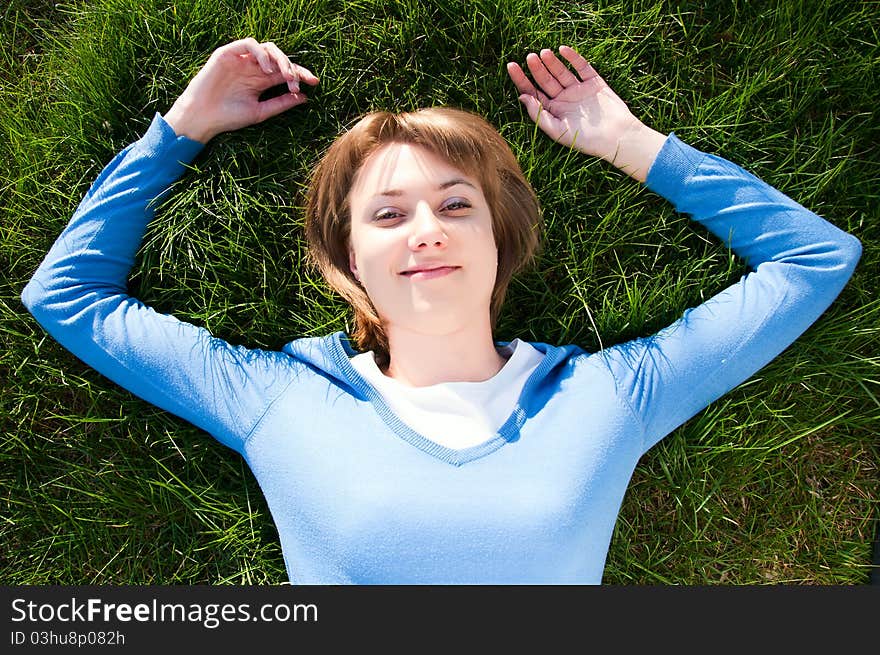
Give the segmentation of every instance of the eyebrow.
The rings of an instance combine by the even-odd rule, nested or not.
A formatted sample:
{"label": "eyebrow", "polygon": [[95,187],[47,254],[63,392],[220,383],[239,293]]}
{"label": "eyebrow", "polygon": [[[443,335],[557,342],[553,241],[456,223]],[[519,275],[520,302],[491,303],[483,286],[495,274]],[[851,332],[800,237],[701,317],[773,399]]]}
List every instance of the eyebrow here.
{"label": "eyebrow", "polygon": [[[476,186],[470,182],[462,178],[455,178],[440,184],[436,189],[439,191],[461,184],[469,186],[476,190]],[[383,197],[399,197],[406,193],[400,189],[389,189],[376,194],[376,197],[382,196]]]}

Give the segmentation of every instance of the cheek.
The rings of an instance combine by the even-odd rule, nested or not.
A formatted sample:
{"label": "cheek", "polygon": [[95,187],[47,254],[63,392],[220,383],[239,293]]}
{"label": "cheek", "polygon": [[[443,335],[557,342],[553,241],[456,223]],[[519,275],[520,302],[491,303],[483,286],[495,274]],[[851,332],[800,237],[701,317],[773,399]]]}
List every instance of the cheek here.
{"label": "cheek", "polygon": [[493,289],[497,280],[500,258],[500,253],[490,227],[490,233],[487,241],[489,253],[488,259],[490,263],[489,266],[492,270],[491,279]]}
{"label": "cheek", "polygon": [[358,235],[352,239],[352,245],[350,249],[350,261],[352,257],[352,253],[362,282],[376,275],[387,273],[393,266],[394,262],[393,258],[395,245],[390,239],[377,235],[368,236]]}
{"label": "cheek", "polygon": [[493,229],[491,223],[483,227],[479,236],[479,242],[481,245],[481,251],[487,259],[492,261],[497,267],[498,257],[498,249],[494,235]]}

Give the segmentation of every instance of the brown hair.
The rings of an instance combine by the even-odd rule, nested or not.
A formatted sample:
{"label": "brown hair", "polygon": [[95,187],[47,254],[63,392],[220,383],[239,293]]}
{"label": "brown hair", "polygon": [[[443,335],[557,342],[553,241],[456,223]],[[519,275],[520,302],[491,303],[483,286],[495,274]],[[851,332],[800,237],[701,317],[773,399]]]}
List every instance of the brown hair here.
{"label": "brown hair", "polygon": [[370,154],[388,143],[404,143],[422,146],[479,181],[491,212],[493,232],[498,253],[498,268],[490,306],[490,323],[494,330],[511,277],[532,262],[540,246],[541,224],[540,208],[535,194],[507,143],[485,119],[468,111],[446,107],[433,107],[405,113],[374,112],[366,115],[334,141],[313,171],[307,193],[305,229],[311,264],[316,266],[330,286],[353,306],[354,326],[351,336],[361,350],[373,350],[379,367],[386,366],[390,358],[387,337],[378,314],[368,296],[349,268],[350,209],[349,194],[357,172]]}

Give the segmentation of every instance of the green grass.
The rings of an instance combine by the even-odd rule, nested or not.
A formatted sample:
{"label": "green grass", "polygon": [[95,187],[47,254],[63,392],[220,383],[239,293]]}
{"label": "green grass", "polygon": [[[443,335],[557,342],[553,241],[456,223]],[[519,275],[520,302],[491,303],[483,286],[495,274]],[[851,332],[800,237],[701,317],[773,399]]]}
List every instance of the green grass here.
{"label": "green grass", "polygon": [[880,300],[877,295],[880,168],[877,107],[879,5],[845,0],[540,2],[533,0],[466,2],[232,2],[228,0],[105,0],[65,4],[13,1],[3,12],[0,89],[0,397],[0,580],[5,584],[177,584],[278,583],[286,580],[276,531],[256,483],[239,456],[181,420],[146,404],[87,367],[48,337],[22,307],[19,293],[105,163],[146,129],[155,111],[165,112],[215,47],[244,36],[273,41],[323,80],[308,104],[266,124],[218,137],[181,182],[149,230],[131,286],[141,299],[230,341],[265,348],[347,327],[347,308],[304,264],[302,193],[308,171],[339,130],[365,111],[451,104],[485,114],[510,142],[543,203],[548,233],[538,267],[514,280],[496,335],[598,348],[655,331],[743,274],[743,263],[660,199],[602,163],[569,152],[538,135],[518,104],[503,65],[536,49],[566,43],[580,49],[645,122],[703,149],[730,158],[862,240],[865,252],[852,281],[824,316],[799,340],[757,375],[679,428],[645,456],[634,474],[611,544],[604,581],[617,584],[866,584],[880,492],[877,428],[880,423]]}

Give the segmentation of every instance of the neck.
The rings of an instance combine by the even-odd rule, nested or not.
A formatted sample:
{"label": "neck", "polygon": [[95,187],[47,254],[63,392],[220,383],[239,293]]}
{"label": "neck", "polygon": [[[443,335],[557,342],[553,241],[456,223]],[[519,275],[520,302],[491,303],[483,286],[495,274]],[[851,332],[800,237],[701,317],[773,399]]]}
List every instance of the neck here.
{"label": "neck", "polygon": [[431,334],[392,325],[386,325],[391,362],[383,374],[409,386],[420,387],[446,382],[478,382],[488,380],[499,372],[507,361],[495,348],[490,325],[487,319],[484,323],[467,325],[458,330],[442,334]]}

